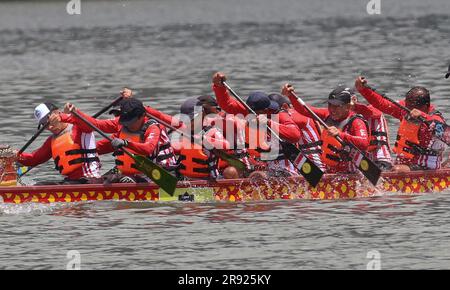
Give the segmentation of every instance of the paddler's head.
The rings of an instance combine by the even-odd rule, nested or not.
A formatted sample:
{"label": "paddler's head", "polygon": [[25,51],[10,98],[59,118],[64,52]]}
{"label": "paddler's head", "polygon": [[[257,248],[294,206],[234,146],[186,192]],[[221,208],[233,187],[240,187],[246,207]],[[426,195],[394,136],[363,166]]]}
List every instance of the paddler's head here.
{"label": "paddler's head", "polygon": [[340,85],[329,94],[328,101],[328,108],[330,115],[331,119],[335,121],[339,121],[343,120],[348,117],[351,111],[352,103],[352,98],[355,94],[354,90],[348,87],[342,86]]}
{"label": "paddler's head", "polygon": [[[191,132],[197,132],[202,130],[202,126],[205,116],[212,114],[214,115],[219,114],[221,110],[217,103],[216,99],[211,96],[207,95],[201,95],[203,96],[193,97],[188,99],[181,105],[180,109],[180,113],[184,115],[188,116],[188,118],[191,122]],[[195,128],[196,124],[198,128]]]}
{"label": "paddler's head", "polygon": [[120,112],[119,123],[127,129],[132,132],[136,132],[140,130],[144,124],[145,120],[145,109],[142,102],[135,98],[131,98],[125,99],[120,103]]}
{"label": "paddler's head", "polygon": [[279,111],[280,108],[277,102],[271,100],[267,94],[263,92],[252,92],[249,96],[246,101],[246,103],[255,113],[259,115],[262,114],[268,115],[273,114]]}
{"label": "paddler's head", "polygon": [[268,95],[268,96],[270,100],[277,103],[280,109],[281,110],[286,111],[292,108],[292,106],[290,100],[287,98],[278,93],[272,93]]}
{"label": "paddler's head", "polygon": [[58,107],[51,103],[46,102],[39,105],[35,108],[34,115],[38,123],[38,129],[47,124],[48,123],[47,129],[51,132],[56,135],[58,134],[67,127],[67,124],[60,122],[56,116],[60,114]]}
{"label": "paddler's head", "polygon": [[428,113],[430,108],[430,95],[429,91],[425,88],[420,86],[417,86],[412,88],[412,89],[408,91],[405,97],[405,104],[408,109],[413,110],[411,109],[416,109],[426,113]]}

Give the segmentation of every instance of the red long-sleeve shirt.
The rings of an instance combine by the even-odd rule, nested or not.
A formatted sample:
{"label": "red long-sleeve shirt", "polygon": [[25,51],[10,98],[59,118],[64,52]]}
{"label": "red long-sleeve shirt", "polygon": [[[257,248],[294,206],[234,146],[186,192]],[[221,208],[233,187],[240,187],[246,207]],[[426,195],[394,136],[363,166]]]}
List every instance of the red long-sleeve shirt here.
{"label": "red long-sleeve shirt", "polygon": [[[92,135],[92,129],[79,119],[74,119],[69,115],[60,113],[61,118],[61,122],[73,124],[71,131],[71,136],[75,144],[79,144],[81,148],[86,149],[95,147],[91,143],[96,142]],[[51,147],[52,140],[55,136],[52,135],[47,138],[43,145],[31,153],[22,152],[19,156],[19,161],[22,165],[29,166],[36,166],[46,162],[52,158],[52,145]],[[100,177],[99,170],[100,166],[98,162],[93,162],[89,164],[85,164],[80,168],[69,174],[67,178],[71,180],[76,180],[85,177]]]}
{"label": "red long-sleeve shirt", "polygon": [[[388,114],[401,121],[409,114],[406,111],[393,104],[378,93],[369,87],[366,87],[359,89],[359,93],[372,105],[384,113]],[[439,168],[440,166],[440,158],[430,158],[417,156],[411,160],[398,160],[403,164],[409,164],[407,165],[415,164],[432,169]],[[432,147],[434,142],[433,132],[426,123],[422,123],[419,130],[419,145],[423,148],[428,148]],[[427,121],[435,121],[444,122],[442,115],[432,115],[422,112],[421,116]],[[431,105],[428,113],[432,113],[435,109],[433,105]],[[403,100],[398,102],[405,107],[405,101]]]}
{"label": "red long-sleeve shirt", "polygon": [[[164,122],[171,125],[176,128],[181,130],[186,135],[191,135],[191,130],[188,129],[185,123],[180,120],[179,119],[159,111],[149,106],[146,106],[146,111],[152,116],[159,119]],[[221,131],[214,127],[206,131],[203,137],[212,147],[219,149],[231,149],[230,142],[226,139]],[[226,123],[223,118],[219,116],[216,118],[210,118],[208,117],[203,120],[203,125],[209,125],[213,126],[217,123]],[[180,148],[181,144],[177,144],[174,147],[176,153],[179,153]],[[185,146],[190,146],[190,143],[186,140],[182,142],[188,142],[181,145]],[[226,124],[222,125],[226,127]]]}
{"label": "red long-sleeve shirt", "polygon": [[[156,148],[157,148],[161,132],[159,126],[153,125],[148,127],[144,135],[144,142],[142,143],[130,141],[128,139],[128,144],[127,148],[139,155],[148,156],[152,156]],[[92,117],[78,110],[76,112],[82,116],[102,131],[106,133],[112,133],[111,138],[119,138],[119,134],[124,128],[119,122],[119,118],[117,117],[113,119],[99,120]],[[115,152],[109,140],[103,139],[97,142],[97,150],[100,155]],[[69,114],[69,118],[73,119],[77,119],[77,117]],[[146,117],[144,122],[149,121]]]}
{"label": "red long-sleeve shirt", "polygon": [[[283,140],[292,143],[296,143],[300,140],[301,134],[300,130],[292,119],[287,112],[280,112],[278,115],[278,123],[271,121],[271,126],[277,130],[279,135]],[[245,107],[238,101],[230,96],[227,89],[225,87],[213,85],[213,90],[216,96],[217,101],[220,107],[228,113],[236,115],[240,114],[246,116],[250,114]]]}
{"label": "red long-sleeve shirt", "polygon": [[379,110],[374,107],[375,106],[356,103],[356,104],[353,105],[353,109],[352,110],[356,113],[361,115],[365,118],[364,119],[368,120],[372,118],[379,118],[381,117],[383,113]]}
{"label": "red long-sleeve shirt", "polygon": [[[350,142],[358,148],[363,151],[367,150],[369,145],[369,141],[367,129],[366,125],[363,120],[357,118],[353,121],[351,125],[346,132],[340,132],[340,137],[346,142]],[[294,96],[289,96],[290,101],[294,107],[299,113],[308,117],[313,117],[298,101]],[[308,106],[316,115],[323,120],[326,120],[330,114],[328,108],[319,108]],[[356,113],[352,112],[347,117],[353,116]]]}
{"label": "red long-sleeve shirt", "polygon": [[[369,87],[365,87],[359,90],[359,92],[369,103],[382,112],[390,115],[397,119],[402,120],[409,114],[406,111],[393,104],[375,91]],[[422,117],[429,121],[437,121],[442,122],[444,121],[442,117],[438,115],[429,115],[426,113],[422,112]],[[436,109],[431,105],[428,113],[430,113]],[[405,107],[405,101],[398,102]]]}

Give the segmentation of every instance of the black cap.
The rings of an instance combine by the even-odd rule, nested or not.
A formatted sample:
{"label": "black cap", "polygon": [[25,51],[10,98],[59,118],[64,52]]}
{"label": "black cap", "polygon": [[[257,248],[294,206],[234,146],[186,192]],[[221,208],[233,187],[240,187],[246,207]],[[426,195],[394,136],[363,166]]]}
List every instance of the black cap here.
{"label": "black cap", "polygon": [[291,103],[289,99],[285,97],[278,93],[272,93],[268,95],[268,96],[270,100],[275,102],[279,105],[280,109],[284,104],[286,104],[290,105]]}
{"label": "black cap", "polygon": [[450,64],[448,70],[448,71],[445,76],[445,78],[449,78],[450,76]]}
{"label": "black cap", "polygon": [[355,94],[355,90],[351,88],[341,85],[340,85],[334,89],[329,95],[328,100],[327,102],[330,104],[339,106],[340,105],[350,104],[351,102],[351,97]]}
{"label": "black cap", "polygon": [[252,110],[257,111],[268,109],[274,110],[275,111],[279,110],[279,106],[277,102],[271,101],[267,94],[263,92],[252,92],[247,99],[246,103]]}
{"label": "black cap", "polygon": [[128,125],[133,123],[134,122],[145,113],[145,109],[143,103],[139,100],[135,98],[124,99],[120,104],[120,115],[119,122],[124,125]]}

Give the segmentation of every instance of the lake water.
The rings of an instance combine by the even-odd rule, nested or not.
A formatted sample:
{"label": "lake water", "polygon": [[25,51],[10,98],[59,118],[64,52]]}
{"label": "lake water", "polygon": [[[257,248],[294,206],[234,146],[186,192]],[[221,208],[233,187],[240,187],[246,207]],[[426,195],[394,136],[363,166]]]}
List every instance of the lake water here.
{"label": "lake water", "polygon": [[[381,15],[369,15],[366,11],[367,1],[355,0],[337,1],[253,0],[81,1],[81,15],[69,15],[66,11],[67,1],[0,2],[0,143],[20,148],[37,129],[32,113],[35,106],[45,100],[61,105],[69,101],[88,113],[93,113],[114,99],[123,86],[132,87],[143,101],[170,114],[176,113],[182,101],[188,97],[211,93],[211,76],[216,70],[228,73],[228,83],[244,96],[253,90],[278,91],[284,82],[292,82],[309,103],[319,106],[338,83],[352,85],[357,75],[362,74],[376,87],[394,98],[400,98],[414,85],[424,85],[431,90],[433,102],[449,119],[450,81],[443,78],[450,60],[450,2],[446,0],[420,1],[381,0]],[[81,254],[81,269],[366,269],[371,254],[378,251],[382,269],[450,269],[449,190],[443,193],[409,197],[384,196],[376,198],[350,201],[289,201],[234,204],[169,204],[106,202],[48,205],[35,204],[15,205],[0,204],[0,269],[65,269],[68,262],[67,252],[74,249]],[[37,180],[55,177],[51,162],[30,172],[28,178]],[[390,118],[391,138],[395,133],[398,122]],[[105,171],[112,166],[112,158],[103,158]],[[46,139],[43,135],[29,149],[35,149]]]}

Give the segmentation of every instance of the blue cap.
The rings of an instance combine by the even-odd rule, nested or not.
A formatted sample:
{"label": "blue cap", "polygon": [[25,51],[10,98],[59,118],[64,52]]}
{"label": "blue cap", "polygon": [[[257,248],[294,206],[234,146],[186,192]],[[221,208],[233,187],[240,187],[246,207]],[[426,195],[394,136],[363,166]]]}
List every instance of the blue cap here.
{"label": "blue cap", "polygon": [[263,92],[252,92],[249,96],[246,102],[247,104],[252,110],[257,111],[268,109],[270,109],[276,111],[280,109],[280,108],[277,102],[271,101],[267,94]]}

